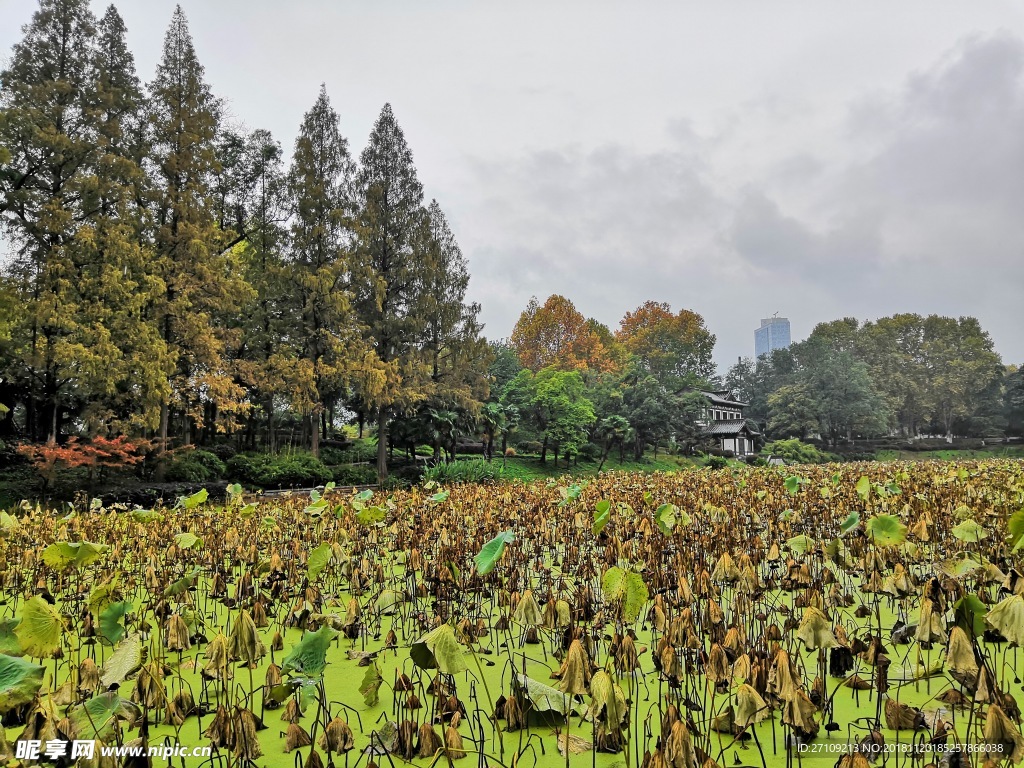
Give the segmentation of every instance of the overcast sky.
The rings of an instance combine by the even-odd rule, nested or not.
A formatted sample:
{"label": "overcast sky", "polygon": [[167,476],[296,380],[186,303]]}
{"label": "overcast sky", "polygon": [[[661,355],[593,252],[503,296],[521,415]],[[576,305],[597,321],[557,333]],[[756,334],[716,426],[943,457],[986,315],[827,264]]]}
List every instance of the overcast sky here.
{"label": "overcast sky", "polygon": [[[412,148],[427,197],[439,199],[470,262],[470,298],[481,303],[488,337],[506,337],[531,295],[565,294],[584,312],[615,328],[624,313],[650,298],[698,311],[718,338],[716,360],[724,366],[753,353],[753,332],[761,317],[778,312],[792,321],[794,339],[804,338],[817,322],[845,316],[873,318],[902,311],[978,316],[1006,362],[1024,363],[1024,6],[1015,0],[891,2],[873,1],[560,2],[265,0],[183,0],[199,55],[213,88],[240,124],[271,130],[289,152],[299,123],[324,81],[354,152],[361,150],[382,104],[390,102]],[[141,77],[151,79],[173,0],[119,0]],[[0,49],[7,53],[36,6],[35,0],[0,0]]]}

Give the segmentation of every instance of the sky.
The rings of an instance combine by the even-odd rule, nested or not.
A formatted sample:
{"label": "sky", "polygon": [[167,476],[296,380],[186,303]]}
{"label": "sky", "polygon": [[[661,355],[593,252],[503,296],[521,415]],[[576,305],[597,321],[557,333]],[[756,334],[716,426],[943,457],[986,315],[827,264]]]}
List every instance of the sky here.
{"label": "sky", "polygon": [[[753,352],[753,330],[775,312],[791,319],[794,341],[806,337],[816,323],[851,316],[866,320],[901,312],[977,316],[1007,363],[1024,364],[1024,3],[1015,0],[959,1],[724,0],[695,2],[423,0],[182,0],[210,84],[240,126],[269,129],[289,152],[300,122],[324,82],[354,153],[360,152],[383,105],[389,101],[412,149],[427,199],[438,199],[470,264],[469,299],[479,302],[488,338],[507,337],[531,296],[566,295],[586,315],[615,328],[624,314],[650,298],[701,313],[717,339],[715,360],[723,368]],[[151,80],[174,4],[171,0],[118,0],[141,78]],[[35,0],[0,0],[0,50],[6,55],[36,6]]]}

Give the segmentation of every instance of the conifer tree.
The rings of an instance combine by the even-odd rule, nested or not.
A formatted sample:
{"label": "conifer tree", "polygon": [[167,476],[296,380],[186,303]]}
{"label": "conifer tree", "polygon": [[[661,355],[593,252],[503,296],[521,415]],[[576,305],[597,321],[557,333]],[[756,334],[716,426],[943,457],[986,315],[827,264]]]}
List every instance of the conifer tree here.
{"label": "conifer tree", "polygon": [[153,252],[146,236],[148,213],[143,205],[149,184],[141,163],[146,154],[145,127],[145,102],[132,55],[127,46],[125,23],[112,4],[99,22],[94,61],[97,92],[96,151],[84,201],[91,215],[76,240],[81,256],[82,325],[87,332],[84,344],[92,348],[108,342],[116,349],[104,368],[108,380],[89,393],[83,415],[90,431],[130,431],[140,427],[152,429],[158,427],[160,403],[169,395],[165,370],[169,363],[166,344],[145,311],[160,295],[163,285],[153,271]]}
{"label": "conifer tree", "polygon": [[73,244],[81,222],[89,212],[82,207],[89,167],[95,159],[97,94],[92,57],[97,25],[86,0],[42,0],[0,77],[0,209],[3,227],[13,245],[14,261],[9,270],[23,314],[15,333],[24,338],[11,375],[19,380],[27,395],[26,429],[33,438],[55,442],[60,428],[61,412],[76,385],[101,369],[110,347],[87,349],[82,345],[78,326],[80,305],[78,264]]}
{"label": "conifer tree", "polygon": [[243,393],[228,367],[225,355],[229,343],[237,343],[237,335],[229,334],[227,320],[252,293],[241,277],[237,252],[226,250],[236,235],[218,228],[210,186],[217,171],[216,142],[222,106],[205,81],[204,70],[197,58],[185,15],[179,5],[172,16],[155,78],[150,85],[150,118],[157,189],[154,202],[156,260],[165,291],[153,309],[160,332],[174,360],[173,369],[169,371],[171,396],[162,404],[160,441],[166,446],[172,404],[181,415],[184,443],[191,442],[193,426],[200,427],[212,410],[238,411]]}
{"label": "conifer tree", "polygon": [[358,182],[360,205],[356,228],[358,239],[352,274],[357,314],[377,357],[382,362],[385,379],[375,380],[376,390],[363,389],[363,401],[377,411],[378,452],[377,459],[378,476],[382,479],[387,477],[389,423],[395,411],[408,408],[424,397],[423,387],[429,376],[429,367],[424,364],[418,343],[423,334],[423,320],[421,312],[422,278],[419,262],[423,240],[421,235],[426,213],[422,207],[423,189],[418,179],[411,151],[390,107],[386,104],[374,126],[367,146],[361,155]]}
{"label": "conifer tree", "polygon": [[[428,424],[438,415],[455,414],[456,420],[468,428],[479,414],[481,403],[488,395],[487,372],[491,357],[489,347],[481,335],[482,327],[478,320],[480,305],[464,301],[469,279],[467,263],[442,210],[436,200],[432,200],[427,209],[424,234],[426,241],[419,263],[420,277],[418,313],[422,320],[422,348],[430,369],[429,385],[425,388],[426,401],[420,408],[421,416]],[[435,424],[428,432],[435,439],[443,431]]]}
{"label": "conifer tree", "polygon": [[[260,415],[266,420],[267,445],[272,451],[275,447],[275,393],[286,392],[288,374],[293,362],[294,344],[287,343],[296,328],[297,316],[289,266],[286,260],[288,193],[281,146],[267,130],[256,130],[246,138],[243,161],[245,172],[239,182],[245,189],[245,208],[240,215],[244,218],[247,235],[242,248],[242,261],[246,280],[255,294],[239,316],[242,338],[239,352],[244,378],[250,386],[252,402],[259,404]],[[250,419],[250,442],[254,445],[256,423]]]}
{"label": "conifer tree", "polygon": [[325,87],[321,87],[317,100],[305,116],[299,132],[288,180],[294,213],[291,228],[291,248],[294,265],[293,275],[298,302],[301,371],[305,380],[293,384],[292,392],[300,396],[295,403],[304,416],[304,429],[312,452],[317,456],[324,414],[345,380],[358,339],[354,336],[347,282],[353,205],[352,189],[354,169],[346,140],[340,134],[338,115],[331,106]]}

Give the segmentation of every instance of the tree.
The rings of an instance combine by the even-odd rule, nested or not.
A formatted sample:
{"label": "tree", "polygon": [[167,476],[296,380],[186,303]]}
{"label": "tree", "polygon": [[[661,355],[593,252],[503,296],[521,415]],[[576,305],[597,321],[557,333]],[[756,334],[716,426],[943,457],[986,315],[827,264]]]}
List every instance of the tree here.
{"label": "tree", "polygon": [[[433,200],[427,209],[425,243],[419,263],[420,277],[418,312],[422,321],[422,349],[430,369],[430,378],[424,389],[424,404],[420,406],[430,422],[430,413],[453,412],[459,415],[458,423],[469,425],[475,422],[480,412],[481,402],[489,395],[488,368],[490,361],[490,349],[481,335],[482,327],[478,320],[480,305],[464,301],[470,277],[465,259],[437,201]],[[434,442],[436,456],[438,443]]]}
{"label": "tree", "polygon": [[89,385],[82,416],[91,434],[102,430],[118,432],[158,428],[161,404],[170,394],[165,372],[170,364],[167,347],[158,330],[146,312],[160,297],[163,287],[152,269],[153,253],[145,232],[151,223],[143,205],[150,185],[142,164],[149,148],[145,137],[145,99],[127,43],[124,21],[111,5],[99,23],[94,61],[98,95],[98,117],[96,159],[91,164],[84,203],[93,214],[84,222],[77,239],[81,251],[79,289],[82,299],[83,346],[94,349],[114,348],[105,360],[106,382]]}
{"label": "tree", "polygon": [[347,142],[340,134],[338,116],[331,106],[325,88],[321,87],[317,101],[305,116],[298,135],[288,181],[294,211],[291,233],[295,285],[298,297],[301,349],[299,354],[307,374],[309,395],[297,404],[304,415],[304,427],[312,453],[318,456],[322,414],[326,411],[328,396],[337,392],[346,379],[351,365],[357,358],[349,289],[346,283],[351,245],[350,224],[354,209],[353,181],[354,165],[349,156]]}
{"label": "tree", "polygon": [[769,397],[780,389],[791,377],[795,370],[796,362],[790,349],[775,349],[769,354],[763,355],[755,359],[743,358],[730,368],[724,380],[724,386],[735,394],[740,401],[748,404],[745,414],[748,419],[756,424],[762,430],[767,429],[770,418],[770,410]]}
{"label": "tree", "polygon": [[656,453],[659,445],[673,436],[680,415],[678,407],[678,396],[654,376],[648,373],[642,368],[636,367],[627,378],[627,382],[623,395],[623,405],[624,415],[631,427],[634,441],[634,458],[639,461],[643,456],[647,445],[653,445]]}
{"label": "tree", "polygon": [[515,326],[509,342],[515,349],[523,366],[535,372],[552,365],[560,370],[580,370],[609,371],[614,369],[615,362],[590,323],[575,307],[571,301],[560,295],[551,295],[542,307],[533,296]]}
{"label": "tree", "polygon": [[503,404],[515,407],[521,418],[542,437],[541,463],[545,463],[548,449],[554,449],[556,465],[560,455],[572,458],[586,442],[588,431],[596,420],[592,403],[586,396],[584,381],[579,371],[561,371],[551,366],[535,373],[527,368],[523,369],[506,387],[502,397]]}
{"label": "tree", "polygon": [[810,339],[796,347],[795,353],[799,366],[789,382],[769,397],[770,429],[787,434],[796,434],[802,437],[815,430],[835,445],[841,437],[868,436],[884,433],[888,423],[888,414],[884,401],[874,388],[866,364],[856,359],[848,351],[836,352],[820,339]]}
{"label": "tree", "polygon": [[620,449],[620,461],[622,456],[622,449],[630,435],[630,424],[626,418],[617,414],[613,414],[600,419],[595,427],[593,437],[595,442],[602,445],[602,456],[597,470],[598,474],[602,469],[612,448],[617,445]]}
{"label": "tree", "polygon": [[929,418],[929,406],[927,392],[928,376],[924,360],[924,319],[918,314],[899,314],[865,323],[860,329],[856,347],[859,357],[867,363],[873,383],[885,399],[892,418],[891,427],[907,436],[916,435]]}
{"label": "tree", "polygon": [[[275,394],[289,391],[288,372],[294,370],[298,352],[292,338],[299,321],[298,302],[295,295],[291,266],[286,257],[287,231],[284,225],[288,215],[289,201],[281,147],[268,131],[256,130],[247,137],[240,182],[249,189],[245,208],[241,213],[248,234],[242,246],[241,261],[245,279],[255,293],[240,315],[241,342],[239,349],[241,377],[249,384],[251,400],[259,405],[266,422],[268,448],[273,451],[276,446],[275,417]],[[250,446],[255,442],[255,424],[250,420]]]}
{"label": "tree", "polygon": [[669,304],[647,301],[635,311],[627,313],[620,323],[616,337],[630,353],[636,357],[642,369],[676,389],[712,379],[716,373],[712,357],[716,337],[706,329],[703,318],[698,314],[685,309],[674,315]]}
{"label": "tree", "polygon": [[974,317],[949,318],[932,315],[925,319],[922,347],[924,367],[927,373],[926,393],[934,422],[941,428],[948,439],[952,439],[954,422],[972,417],[996,395],[992,385],[1003,377],[1002,360],[994,350],[990,337]]}
{"label": "tree", "polygon": [[[14,373],[28,393],[26,418],[29,434],[53,444],[58,437],[61,404],[78,380],[78,371],[99,371],[110,347],[86,349],[79,342],[78,266],[74,243],[82,220],[89,214],[82,203],[90,164],[95,161],[97,133],[95,126],[98,103],[93,56],[97,25],[85,0],[43,0],[15,46],[7,68],[0,75],[0,146],[4,147],[0,178],[0,204],[4,231],[9,235],[16,254],[10,269],[24,314],[18,333],[26,340]],[[79,351],[88,357],[80,368],[77,358]]]}
{"label": "tree", "polygon": [[162,449],[166,448],[172,405],[180,412],[184,442],[191,443],[193,427],[203,426],[203,398],[214,395],[220,408],[236,406],[245,394],[226,367],[226,346],[239,336],[229,332],[225,320],[253,295],[242,279],[236,252],[228,250],[235,236],[218,228],[211,185],[218,168],[216,142],[222,107],[204,80],[204,70],[198,60],[185,16],[179,5],[175,11],[165,37],[155,79],[150,83],[150,124],[153,143],[152,159],[157,183],[154,206],[155,226],[154,236],[156,271],[165,288],[152,310],[174,365],[169,371],[171,396],[162,403],[160,433]]}
{"label": "tree", "polygon": [[1005,381],[1004,412],[1007,424],[1007,433],[1018,436],[1024,435],[1024,366],[1014,367],[1010,366],[1007,370]]}
{"label": "tree", "polygon": [[381,479],[388,477],[388,423],[396,410],[410,407],[423,397],[423,385],[430,372],[420,355],[417,343],[424,331],[421,312],[421,273],[418,262],[417,238],[422,237],[425,213],[422,207],[423,191],[416,172],[411,151],[388,103],[375,123],[367,146],[361,155],[357,183],[359,209],[356,219],[357,242],[352,272],[356,313],[375,356],[381,365],[372,376],[364,377],[359,396],[367,406],[377,410],[378,474]]}
{"label": "tree", "polygon": [[488,373],[490,380],[492,397],[497,398],[508,383],[521,371],[523,367],[515,350],[506,340],[489,341],[491,356],[491,362],[488,369]]}

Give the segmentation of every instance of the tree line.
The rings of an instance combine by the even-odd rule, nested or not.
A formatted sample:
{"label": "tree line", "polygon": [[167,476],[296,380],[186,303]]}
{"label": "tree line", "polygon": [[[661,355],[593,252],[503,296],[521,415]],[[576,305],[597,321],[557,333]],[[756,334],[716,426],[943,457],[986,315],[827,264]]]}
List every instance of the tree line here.
{"label": "tree line", "polygon": [[356,157],[324,87],[302,119],[290,158],[269,132],[235,125],[207,82],[180,6],[173,14],[154,77],[144,84],[136,72],[123,21],[114,6],[95,19],[86,0],[42,0],[0,75],[0,223],[9,255],[0,271],[0,437],[55,445],[70,437],[144,437],[159,450],[231,439],[242,449],[308,448],[314,455],[350,419],[377,435],[377,474],[386,478],[392,452],[430,446],[435,457],[452,457],[470,440],[492,455],[515,439],[560,462],[590,451],[603,462],[613,449],[640,458],[648,448],[690,450],[701,442],[702,390],[728,387],[750,404],[747,414],[769,436],[848,438],[890,434],[983,434],[1024,429],[1024,373],[1004,366],[977,319],[898,315],[865,324],[849,318],[818,326],[807,340],[757,360],[742,360],[719,378],[712,358],[716,339],[698,313],[651,300],[625,315],[615,330],[584,316],[563,295],[530,301],[506,341],[486,341],[476,305],[466,300],[469,268],[438,202],[427,202],[406,138],[387,104]]}
{"label": "tree line", "polygon": [[864,322],[849,318],[819,324],[805,341],[754,359],[741,359],[726,375],[723,383],[750,404],[746,414],[776,436],[820,436],[835,444],[844,439],[890,435],[912,438],[922,435],[947,436],[982,436],[1024,433],[1024,370],[1004,365],[989,336],[974,317],[955,318],[907,313]]}
{"label": "tree line", "polygon": [[464,299],[469,277],[465,260],[437,201],[426,202],[409,147],[389,104],[384,106],[359,157],[355,157],[324,88],[303,118],[289,163],[272,134],[235,125],[206,81],[181,7],[173,14],[154,77],[144,85],[135,70],[122,19],[113,5],[97,20],[85,0],[42,0],[0,76],[0,218],[9,253],[0,280],[0,400],[13,415],[0,421],[6,436],[53,444],[73,430],[89,435],[132,434],[152,439],[157,446],[211,442],[224,433],[245,433],[247,446],[278,447],[286,424],[315,455],[344,410],[373,423],[379,436],[378,471],[387,475],[388,434],[396,417],[429,422],[432,413],[454,406],[474,415],[487,395],[488,348],[482,337],[478,306]]}

